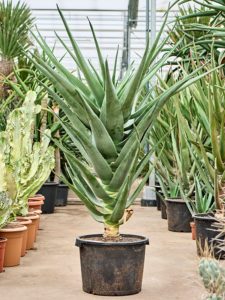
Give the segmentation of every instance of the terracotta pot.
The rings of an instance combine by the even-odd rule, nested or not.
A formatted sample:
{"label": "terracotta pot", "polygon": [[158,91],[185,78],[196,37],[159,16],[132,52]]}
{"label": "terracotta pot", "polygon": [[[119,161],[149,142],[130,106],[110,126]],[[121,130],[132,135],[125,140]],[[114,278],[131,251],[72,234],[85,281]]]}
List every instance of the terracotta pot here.
{"label": "terracotta pot", "polygon": [[36,225],[38,218],[39,220],[39,215],[36,214],[32,212],[29,212],[28,215],[24,216],[17,216],[17,220],[21,221],[25,219],[26,220],[28,219],[32,221],[32,225],[31,223],[28,233],[26,248],[26,250],[32,249],[34,246],[34,242],[36,239]]}
{"label": "terracotta pot", "polygon": [[[39,198],[37,197],[32,197],[28,199],[28,205],[29,209],[40,210],[41,210],[41,207],[44,203],[43,199],[41,200],[36,198]],[[43,196],[42,196],[43,198],[45,197]]]}
{"label": "terracotta pot", "polygon": [[20,264],[21,251],[22,247],[23,237],[24,231],[27,230],[27,227],[23,225],[13,224],[9,224],[5,226],[0,230],[0,238],[6,238],[7,240],[5,251],[4,263],[3,265],[4,267],[8,267],[15,266]]}
{"label": "terracotta pot", "polygon": [[22,244],[21,257],[24,256],[25,256],[26,251],[26,247],[27,243],[28,233],[30,229],[31,224],[32,226],[32,221],[28,219],[26,219],[21,220],[17,220],[17,222],[13,222],[8,224],[13,224],[17,223],[15,224],[25,225],[27,228],[28,229],[24,231],[23,240]]}
{"label": "terracotta pot", "polygon": [[196,240],[195,229],[195,223],[194,222],[190,222],[190,224],[192,232],[192,239],[195,240]]}
{"label": "terracotta pot", "polygon": [[37,194],[33,196],[28,198],[28,200],[33,200],[31,201],[36,200],[44,201],[45,199],[45,197],[44,196],[40,194]]}
{"label": "terracotta pot", "polygon": [[[29,212],[32,212],[39,215],[39,218],[36,223],[36,235],[37,237],[39,227],[40,225],[40,216],[42,212],[41,210],[37,210],[29,209]],[[36,242],[36,237],[35,240]]]}
{"label": "terracotta pot", "polygon": [[3,266],[4,258],[5,250],[7,239],[5,238],[0,238],[0,274],[3,270]]}

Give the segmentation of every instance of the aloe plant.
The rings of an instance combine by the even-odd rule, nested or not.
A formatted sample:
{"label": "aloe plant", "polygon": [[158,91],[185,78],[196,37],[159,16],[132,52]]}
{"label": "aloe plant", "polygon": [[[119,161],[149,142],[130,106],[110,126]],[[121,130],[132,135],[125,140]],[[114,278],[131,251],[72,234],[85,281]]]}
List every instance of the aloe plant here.
{"label": "aloe plant", "polygon": [[206,74],[197,76],[201,67],[182,80],[176,83],[169,89],[148,103],[145,97],[138,106],[137,103],[139,96],[146,84],[158,71],[172,52],[179,44],[175,45],[168,54],[153,66],[151,65],[166,42],[166,39],[157,46],[167,20],[167,16],[154,44],[149,52],[149,41],[138,68],[133,71],[132,63],[121,82],[116,81],[115,74],[116,74],[117,56],[116,57],[112,77],[109,71],[107,58],[104,62],[91,22],[91,29],[95,42],[100,64],[100,74],[91,66],[93,72],[91,71],[70,31],[62,12],[58,9],[73,48],[74,53],[66,46],[60,37],[56,34],[58,38],[76,63],[85,78],[85,83],[80,76],[76,77],[60,64],[50,50],[37,28],[38,38],[32,33],[34,38],[49,58],[56,69],[55,71],[39,57],[33,55],[32,63],[43,73],[62,96],[64,101],[48,86],[40,82],[63,110],[68,118],[68,122],[65,122],[55,114],[56,117],[88,163],[92,166],[97,177],[81,162],[75,157],[59,142],[55,140],[56,145],[63,151],[72,170],[70,173],[73,186],[64,178],[60,177],[82,200],[95,220],[104,224],[104,238],[117,239],[119,235],[119,227],[131,217],[132,213],[129,208],[134,201],[157,162],[157,159],[146,175],[141,184],[130,198],[128,197],[131,186],[142,170],[151,155],[158,145],[166,138],[167,134],[148,152],[142,160],[138,162],[139,153],[150,131],[153,127],[159,112],[166,102],[181,89],[190,85]]}
{"label": "aloe plant", "polygon": [[[28,211],[28,198],[37,192],[49,176],[54,166],[54,147],[48,147],[50,139],[45,135],[42,139],[41,143],[35,143],[32,148],[32,142],[30,138],[31,130],[31,125],[36,114],[40,112],[41,107],[39,105],[35,105],[36,96],[36,92],[29,91],[27,94],[22,107],[11,112],[7,120],[6,130],[0,133],[0,162],[1,166],[0,177],[0,191],[6,191],[12,200],[11,211],[12,215],[21,214],[26,215]],[[49,135],[51,130],[46,130],[45,133]]]}
{"label": "aloe plant", "polygon": [[9,197],[6,191],[1,191],[0,194],[0,229],[8,223],[11,219],[11,211],[12,199],[10,198]]}

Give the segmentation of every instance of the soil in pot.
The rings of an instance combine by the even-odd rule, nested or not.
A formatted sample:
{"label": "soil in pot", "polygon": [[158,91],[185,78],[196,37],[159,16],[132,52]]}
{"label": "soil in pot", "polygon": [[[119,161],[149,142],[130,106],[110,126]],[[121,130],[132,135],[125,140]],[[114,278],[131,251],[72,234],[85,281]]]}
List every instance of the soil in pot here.
{"label": "soil in pot", "polygon": [[4,260],[5,250],[7,239],[5,238],[0,238],[0,273],[4,272],[3,271],[3,266]]}
{"label": "soil in pot", "polygon": [[27,227],[23,225],[9,224],[5,225],[0,231],[0,238],[6,238],[7,240],[5,251],[4,263],[3,265],[4,267],[8,267],[15,266],[20,264],[21,251],[22,247],[23,235],[24,231],[27,230]]}
{"label": "soil in pot", "polygon": [[66,184],[59,184],[57,190],[57,194],[56,199],[55,206],[65,206],[67,205],[67,201],[69,188]]}
{"label": "soil in pot", "polygon": [[185,201],[180,198],[174,198],[176,197],[172,198],[167,198],[165,199],[167,203],[167,209],[168,229],[169,231],[182,232],[191,232],[190,222],[194,221],[193,220],[192,216],[187,206]]}
{"label": "soil in pot", "polygon": [[[214,215],[211,213],[207,213],[203,214],[197,214],[193,216],[193,217],[195,224],[196,243],[197,247],[197,253],[200,257],[204,251],[209,251],[206,249],[211,249],[215,258],[218,258],[225,259],[225,251],[220,251],[217,247],[220,243],[221,242],[217,241],[212,240],[217,236],[219,232],[214,230],[218,229],[212,225],[216,222],[219,222],[215,219],[217,218],[213,218]],[[221,241],[225,239],[225,235],[220,237]]]}
{"label": "soil in pot", "polygon": [[88,293],[107,296],[121,296],[135,294],[141,292],[144,264],[145,250],[146,244],[149,245],[149,239],[141,236],[122,234],[122,239],[117,242],[106,242],[102,241],[102,234],[96,234],[94,235],[87,235],[76,239],[76,246],[80,247],[80,255],[81,267],[83,286],[83,290]]}
{"label": "soil in pot", "polygon": [[47,182],[49,183],[44,183],[40,190],[39,189],[38,194],[42,194],[45,198],[44,204],[41,207],[42,212],[43,214],[47,214],[54,213],[55,204],[57,192],[57,188],[59,184],[58,182]]}
{"label": "soil in pot", "polygon": [[32,222],[29,227],[27,240],[26,249],[27,250],[32,249],[34,246],[34,242],[36,239],[36,225],[38,218],[39,220],[39,216],[40,215],[29,212],[26,216],[17,216],[17,219],[18,221],[27,220],[27,219],[32,221]]}

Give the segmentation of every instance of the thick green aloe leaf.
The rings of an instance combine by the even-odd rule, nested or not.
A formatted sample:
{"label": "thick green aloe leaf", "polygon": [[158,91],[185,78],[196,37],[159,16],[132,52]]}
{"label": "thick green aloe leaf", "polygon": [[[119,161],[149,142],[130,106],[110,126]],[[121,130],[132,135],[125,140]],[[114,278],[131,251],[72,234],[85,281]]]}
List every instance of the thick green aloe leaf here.
{"label": "thick green aloe leaf", "polygon": [[30,30],[30,31],[32,35],[38,43],[43,50],[44,51],[45,51],[49,58],[55,66],[58,71],[62,74],[67,77],[67,78],[70,82],[72,84],[76,87],[87,97],[93,102],[95,101],[92,93],[85,84],[84,84],[75,76],[70,72],[57,60],[52,52],[49,48],[45,41],[42,37],[38,30],[39,36],[42,41],[42,44],[40,41],[34,34],[32,30]]}
{"label": "thick green aloe leaf", "polygon": [[85,111],[81,105],[79,104],[81,100],[80,99],[81,97],[79,93],[75,90],[73,85],[61,75],[56,72],[50,67],[46,64],[40,59],[37,56],[33,55],[40,64],[36,63],[36,61],[28,56],[29,58],[34,64],[51,82],[60,93],[70,106],[71,108],[77,115],[85,125],[90,126],[88,120],[87,120]]}
{"label": "thick green aloe leaf", "polygon": [[[94,39],[97,52],[98,56],[100,69],[103,83],[104,84],[105,81],[105,66],[101,51],[100,50],[97,39],[95,35],[95,33],[92,25],[89,19],[88,19],[92,33]],[[105,86],[103,84],[103,87]]]}
{"label": "thick green aloe leaf", "polygon": [[127,202],[126,207],[127,208],[129,208],[135,200],[142,189],[143,188],[151,173],[155,167],[161,155],[161,152],[162,154],[164,148],[163,147],[159,155],[156,159],[152,166],[151,167],[142,181],[135,191],[132,195]]}
{"label": "thick green aloe leaf", "polygon": [[99,211],[88,199],[88,198],[83,195],[77,188],[69,183],[64,177],[60,176],[57,173],[57,175],[60,179],[61,180],[76,194],[87,208],[94,218],[96,220],[100,222],[104,222],[104,218],[100,218],[103,217],[111,216],[109,215]]}
{"label": "thick green aloe leaf", "polygon": [[145,51],[143,57],[139,66],[137,70],[130,81],[127,85],[121,96],[120,101],[122,108],[123,115],[124,119],[124,122],[128,121],[131,114],[132,109],[136,94],[139,88],[140,84],[140,80],[141,80],[144,68],[149,46],[149,39],[148,39]]}
{"label": "thick green aloe leaf", "polygon": [[[70,121],[72,125],[80,131],[85,137],[90,139],[90,135],[89,131],[80,120],[77,116],[61,98],[50,88],[46,85],[40,81],[39,81],[41,85],[45,86],[44,87],[53,98],[58,104],[62,109]],[[62,119],[58,118],[59,121]]]}
{"label": "thick green aloe leaf", "polygon": [[106,70],[105,95],[105,96],[101,110],[100,117],[100,118],[102,122],[105,126],[114,143],[116,143],[120,142],[123,138],[123,130],[124,124],[122,111],[120,103],[116,94],[116,92],[112,82],[111,79],[108,66],[108,62],[106,60],[105,72]]}
{"label": "thick green aloe leaf", "polygon": [[114,86],[115,84],[116,70],[117,66],[117,62],[119,49],[119,44],[117,50],[114,64],[114,68],[112,78],[112,82]]}
{"label": "thick green aloe leaf", "polygon": [[126,207],[127,199],[130,191],[131,179],[129,174],[127,178],[126,177],[126,182],[122,192],[121,193],[119,198],[117,201],[110,218],[109,221],[112,222],[117,222],[123,217],[125,208]]}
{"label": "thick green aloe leaf", "polygon": [[103,123],[102,122],[96,115],[85,101],[83,101],[83,103],[91,128],[91,129],[93,136],[94,141],[93,142],[96,147],[102,155],[107,161],[108,162],[114,162],[118,156],[116,150],[115,146]]}
{"label": "thick green aloe leaf", "polygon": [[[76,181],[79,183],[88,199],[95,205],[99,207],[103,207],[103,202],[100,201],[93,192],[89,186],[76,167],[70,160],[68,156],[67,159],[67,160],[71,168],[71,170],[76,170],[76,174],[74,171],[73,175],[74,173],[73,177],[76,177]],[[69,173],[71,174],[71,172],[69,168],[67,167]],[[71,178],[71,175],[70,176]]]}
{"label": "thick green aloe leaf", "polygon": [[110,183],[113,177],[113,174],[108,164],[96,147],[92,144],[92,142],[83,135],[80,131],[75,128],[74,127],[74,131],[76,135],[82,143],[91,161],[95,171],[99,178],[102,180],[103,184],[107,184],[106,185]]}
{"label": "thick green aloe leaf", "polygon": [[[114,174],[113,178],[108,187],[107,186],[107,190],[114,192],[116,192],[119,190],[123,183],[127,175],[130,170],[130,167],[134,159],[135,154],[139,146],[139,141],[138,143],[137,139],[130,149],[127,154],[121,162],[116,171]],[[112,167],[113,169],[113,164]]]}
{"label": "thick green aloe leaf", "polygon": [[85,60],[75,40],[74,39],[72,34],[64,17],[57,4],[57,8],[65,27],[70,40],[80,66],[81,70],[84,75],[87,82],[94,96],[97,103],[98,103],[99,107],[101,107],[104,98],[104,94],[105,94],[103,89],[96,78],[94,77]]}

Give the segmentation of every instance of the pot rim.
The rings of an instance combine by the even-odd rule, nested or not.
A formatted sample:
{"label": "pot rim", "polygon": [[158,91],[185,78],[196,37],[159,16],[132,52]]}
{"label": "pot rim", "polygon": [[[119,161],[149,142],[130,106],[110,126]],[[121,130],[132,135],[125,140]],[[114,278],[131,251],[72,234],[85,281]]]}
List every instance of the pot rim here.
{"label": "pot rim", "polygon": [[[199,214],[194,214],[193,217],[193,219],[202,220],[213,222],[218,222],[218,221],[215,217],[214,218],[212,213],[211,213],[197,213]],[[201,215],[211,215],[210,217],[204,216]]]}
{"label": "pot rim", "polygon": [[[28,219],[32,220],[40,218],[39,217],[39,215],[38,214],[34,214],[31,216],[16,216],[16,218],[22,219],[26,219],[24,220]],[[30,211],[29,213],[31,213]]]}
{"label": "pot rim", "polygon": [[85,240],[81,238],[84,237],[102,237],[102,234],[90,234],[88,235],[83,235],[79,237],[76,238],[75,246],[80,247],[82,247],[82,244],[89,244],[103,246],[127,246],[133,245],[144,244],[149,245],[149,238],[143,236],[131,234],[119,234],[125,237],[138,237],[143,238],[143,240],[132,242],[104,242]]}
{"label": "pot rim", "polygon": [[25,225],[21,225],[24,227],[14,228],[5,228],[7,229],[2,228],[0,231],[1,232],[16,232],[23,231],[27,230],[27,227]]}
{"label": "pot rim", "polygon": [[23,219],[23,222],[21,219],[21,223],[17,218],[17,222],[10,222],[10,224],[20,223],[18,224],[23,225],[28,225],[32,223],[33,222],[29,219]]}
{"label": "pot rim", "polygon": [[44,186],[49,186],[54,185],[52,186],[57,185],[58,187],[59,183],[57,182],[47,182],[42,185]]}
{"label": "pot rim", "polygon": [[[181,203],[185,203],[186,205],[186,201],[184,200],[178,200],[183,198],[180,197],[169,197],[164,199],[168,202]],[[191,201],[195,202],[195,200],[193,200]],[[189,200],[188,202],[190,202]]]}
{"label": "pot rim", "polygon": [[44,201],[42,200],[33,200],[33,199],[31,200],[35,202],[33,202],[29,201],[31,202],[28,201],[28,206],[34,206],[43,205],[44,203]]}
{"label": "pot rim", "polygon": [[0,237],[0,243],[4,243],[8,241],[6,240],[8,239]]}

